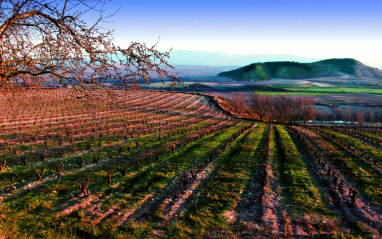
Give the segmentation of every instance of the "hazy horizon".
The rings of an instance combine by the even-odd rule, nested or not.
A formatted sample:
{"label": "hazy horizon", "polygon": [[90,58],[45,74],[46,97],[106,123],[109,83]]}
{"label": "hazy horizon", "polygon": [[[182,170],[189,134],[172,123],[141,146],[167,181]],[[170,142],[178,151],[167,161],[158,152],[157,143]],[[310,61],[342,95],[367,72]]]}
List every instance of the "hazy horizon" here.
{"label": "hazy horizon", "polygon": [[[242,54],[234,54],[226,52],[215,52],[201,51],[179,50],[173,50],[170,55],[171,55],[169,62],[175,66],[198,66],[196,65],[205,66],[232,66],[239,67],[247,65],[252,63],[265,62],[287,61],[291,61],[303,63],[310,63],[328,59],[330,58],[314,58],[306,57],[295,55],[281,55],[259,54],[248,55]],[[372,66],[373,67],[378,68],[382,70],[382,67]],[[359,60],[354,58],[352,59]],[[361,63],[365,63],[361,61]],[[331,57],[336,58],[338,57]]]}
{"label": "hazy horizon", "polygon": [[[132,41],[144,42],[149,45],[155,44],[160,37],[158,49],[163,50],[180,50],[214,52],[224,52],[232,54],[251,55],[288,55],[319,59],[336,58],[354,58],[370,66],[382,69],[382,49],[381,45],[382,41],[382,2],[374,0],[357,1],[353,0],[346,1],[342,0],[333,1],[325,0],[317,1],[287,0],[238,0],[182,1],[166,0],[162,1],[146,0],[139,1],[121,0],[112,0],[105,5],[106,14],[119,11],[111,17],[112,22],[102,24],[107,28],[115,29],[114,35],[116,43],[126,48]],[[90,20],[98,16],[90,16]]]}

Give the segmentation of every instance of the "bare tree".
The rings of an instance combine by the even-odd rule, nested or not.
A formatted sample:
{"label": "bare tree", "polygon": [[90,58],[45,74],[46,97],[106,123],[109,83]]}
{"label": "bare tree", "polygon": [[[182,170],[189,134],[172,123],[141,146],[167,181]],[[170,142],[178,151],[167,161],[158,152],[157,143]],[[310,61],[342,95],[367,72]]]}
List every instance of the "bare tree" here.
{"label": "bare tree", "polygon": [[373,111],[370,107],[368,107],[367,112],[367,121],[372,123],[375,122],[375,115]]}
{"label": "bare tree", "polygon": [[296,104],[296,98],[291,96],[289,96],[281,95],[274,100],[274,111],[277,116],[276,117],[279,122],[283,122],[290,123],[295,120],[297,119],[298,112],[298,108]]}
{"label": "bare tree", "polygon": [[373,122],[382,122],[382,112],[378,110],[376,110],[375,113],[375,121]]}
{"label": "bare tree", "polygon": [[302,97],[298,99],[299,107],[298,107],[300,112],[301,118],[303,122],[303,124],[306,124],[309,120],[314,119],[315,113],[315,106],[314,108],[315,101],[310,97]]}
{"label": "bare tree", "polygon": [[254,93],[251,98],[252,105],[253,107],[253,111],[259,116],[259,120],[263,120],[272,107],[273,101],[273,97],[269,95],[262,95],[255,93]]}
{"label": "bare tree", "polygon": [[236,111],[239,112],[239,116],[240,118],[242,117],[242,113],[243,109],[246,105],[246,98],[247,98],[245,93],[243,92],[233,92],[232,94],[231,92],[231,97],[230,97],[232,102],[235,107]]}
{"label": "bare tree", "polygon": [[[277,111],[276,112],[276,107],[274,105],[274,104],[270,107],[269,112],[267,115],[268,120],[269,122],[273,122],[276,118],[277,120],[278,115],[279,115]],[[274,99],[273,102],[276,102]]]}
{"label": "bare tree", "polygon": [[316,114],[316,120],[320,121],[318,122],[327,121],[329,117],[327,112],[321,109],[317,111]]}
{"label": "bare tree", "polygon": [[343,119],[344,117],[344,120],[348,122],[352,120],[352,115],[351,108],[349,107],[347,107],[344,112]]}
{"label": "bare tree", "polygon": [[338,106],[334,106],[333,108],[333,112],[335,116],[335,120],[343,120],[343,114],[341,108]]}
{"label": "bare tree", "polygon": [[[173,86],[182,81],[177,76],[169,73],[169,69],[174,68],[167,61],[170,52],[161,52],[155,49],[156,45],[149,47],[144,44],[133,42],[125,49],[113,43],[112,30],[106,30],[102,25],[109,16],[105,16],[103,8],[107,0],[0,0],[0,87],[15,90],[26,84],[39,84],[53,81],[62,83],[64,81],[70,83],[77,91],[77,97],[84,97],[90,86],[103,86],[102,79],[118,80],[128,88],[132,87],[141,80],[149,84],[153,77],[163,80],[167,78],[172,80]],[[99,15],[98,20],[91,24],[86,23],[83,19],[89,12]]]}
{"label": "bare tree", "polygon": [[357,111],[356,116],[358,124],[359,125],[363,125],[365,121],[365,116],[363,111]]}

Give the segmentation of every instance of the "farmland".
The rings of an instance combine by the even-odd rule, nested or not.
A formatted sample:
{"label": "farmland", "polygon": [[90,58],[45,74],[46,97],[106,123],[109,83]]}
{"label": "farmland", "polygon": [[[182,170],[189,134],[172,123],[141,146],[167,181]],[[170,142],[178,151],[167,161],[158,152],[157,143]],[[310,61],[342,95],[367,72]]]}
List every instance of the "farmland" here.
{"label": "farmland", "polygon": [[243,120],[230,117],[208,98],[202,95],[156,91],[92,90],[88,99],[78,99],[71,90],[57,89],[25,90],[16,94],[0,94],[0,237],[21,238],[198,238],[308,237],[315,236],[378,238],[382,236],[382,127],[364,126],[292,126]]}

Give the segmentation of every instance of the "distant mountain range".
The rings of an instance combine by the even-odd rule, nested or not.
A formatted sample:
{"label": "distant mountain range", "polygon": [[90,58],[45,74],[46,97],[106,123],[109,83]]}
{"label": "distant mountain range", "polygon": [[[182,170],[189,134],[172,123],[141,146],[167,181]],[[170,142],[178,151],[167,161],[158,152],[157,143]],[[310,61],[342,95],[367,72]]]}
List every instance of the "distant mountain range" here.
{"label": "distant mountain range", "polygon": [[375,79],[382,80],[382,71],[376,68],[369,67],[354,59],[348,58],[344,58],[342,59],[330,59],[309,63],[304,63],[288,61],[267,62],[259,63],[253,63],[237,69],[219,73],[218,76],[227,77],[238,80],[263,80],[279,78],[282,79],[304,79],[324,77],[351,76],[366,79]]}
{"label": "distant mountain range", "polygon": [[191,51],[189,50],[173,50],[170,54],[171,58],[169,60],[170,64],[175,65],[182,65],[184,66],[188,65],[221,66],[241,66],[249,64],[253,62],[281,61],[290,61],[307,62],[311,62],[319,60],[318,58],[313,58],[305,57],[290,55],[275,55],[255,54],[251,55],[235,54],[220,52]]}

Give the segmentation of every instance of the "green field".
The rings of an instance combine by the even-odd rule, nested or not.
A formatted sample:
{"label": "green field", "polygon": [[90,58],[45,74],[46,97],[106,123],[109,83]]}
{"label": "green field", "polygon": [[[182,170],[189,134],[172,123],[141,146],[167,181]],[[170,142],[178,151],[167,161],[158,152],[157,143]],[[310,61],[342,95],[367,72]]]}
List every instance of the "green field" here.
{"label": "green field", "polygon": [[347,93],[362,93],[375,94],[382,95],[382,88],[359,87],[319,87],[309,86],[293,87],[289,87],[287,86],[282,88],[289,91],[298,92],[315,92],[332,93],[336,93],[340,94]]}

